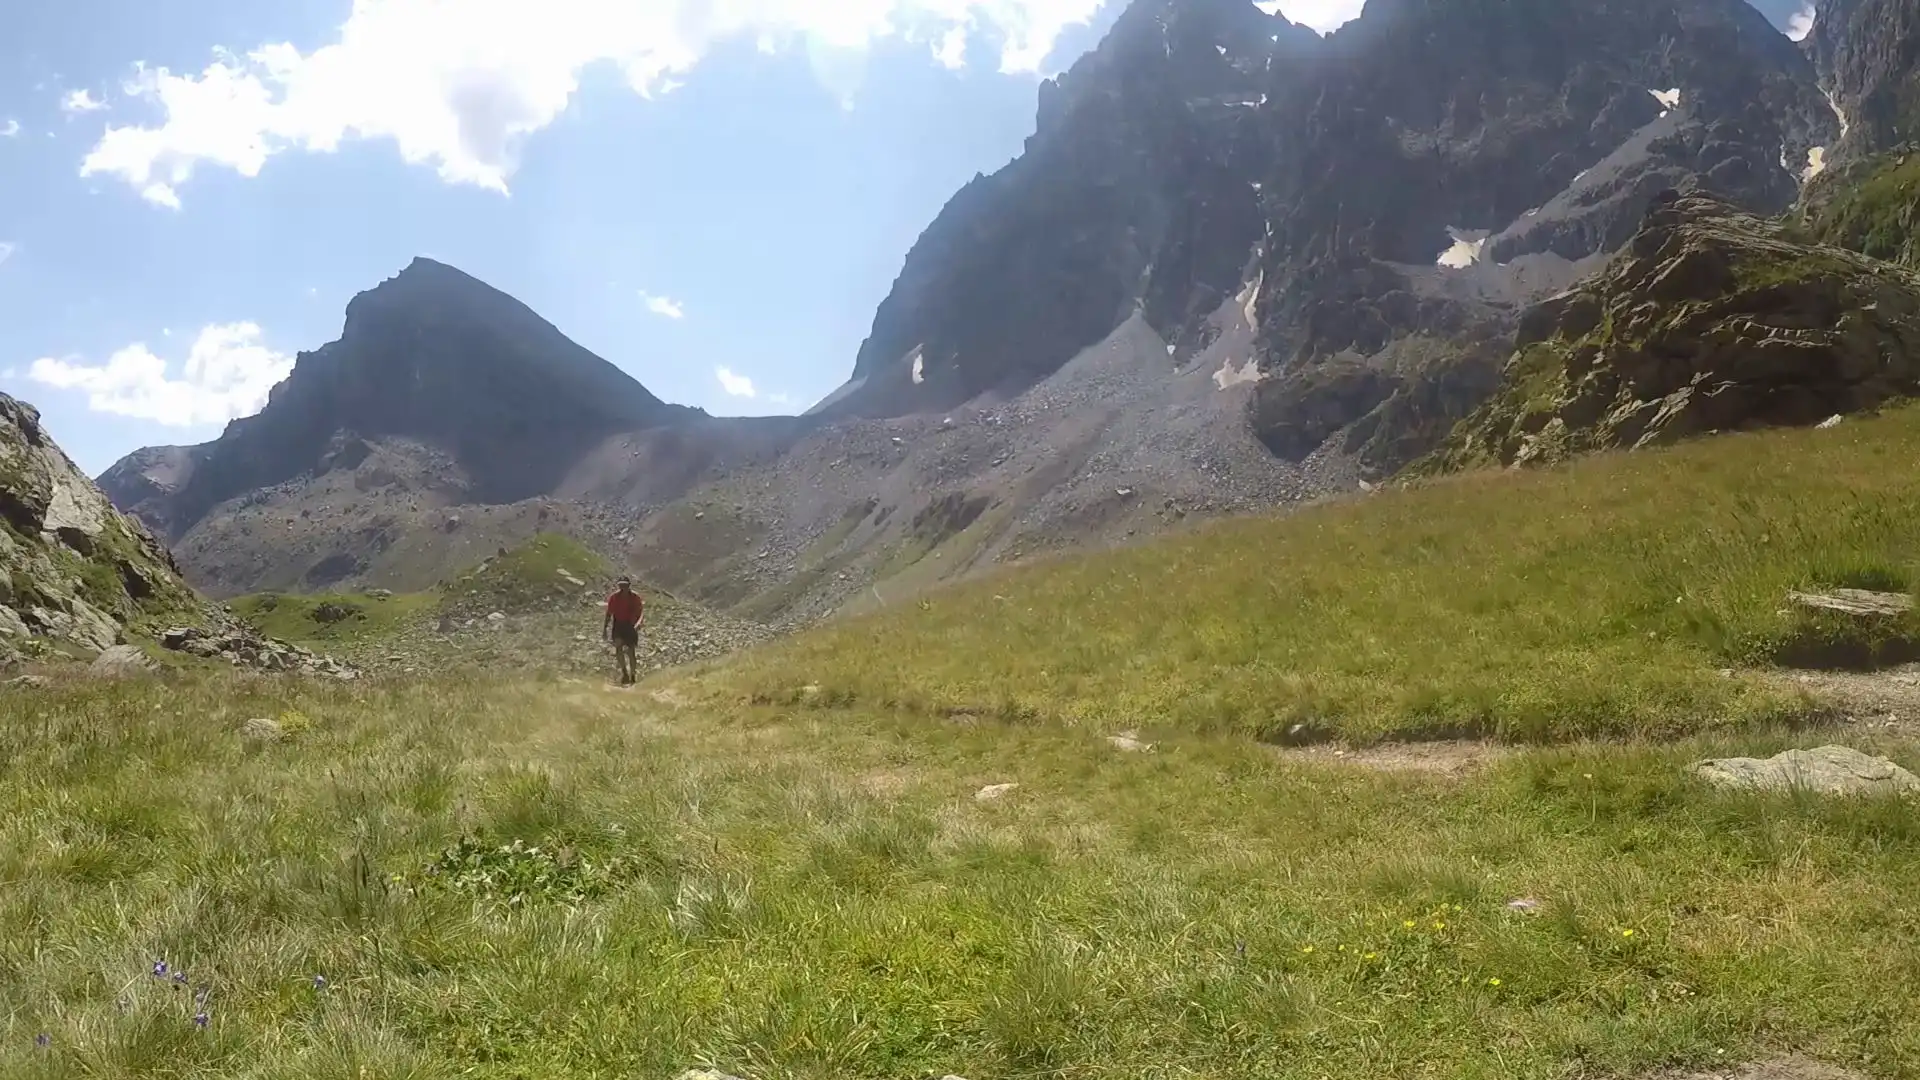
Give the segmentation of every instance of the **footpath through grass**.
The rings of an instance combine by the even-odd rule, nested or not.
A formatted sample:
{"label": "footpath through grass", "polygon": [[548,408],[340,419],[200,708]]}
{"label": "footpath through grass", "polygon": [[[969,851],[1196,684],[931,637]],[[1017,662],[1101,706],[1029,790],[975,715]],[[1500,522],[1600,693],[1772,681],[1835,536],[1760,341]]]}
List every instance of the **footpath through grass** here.
{"label": "footpath through grass", "polygon": [[[1150,754],[1123,754],[1083,729],[761,709],[719,715],[581,681],[336,686],[228,677],[11,694],[0,699],[0,1075],[11,1077],[664,1080],[703,1063],[755,1080],[1243,1077],[1354,1080],[1636,1077],[1801,1049],[1885,1080],[1920,1076],[1920,918],[1906,900],[1920,891],[1920,820],[1911,804],[1723,796],[1694,785],[1683,764],[1722,745],[1536,751],[1466,781],[1387,776],[1305,763],[1243,740],[1173,739]],[[238,729],[251,716],[286,718],[292,741],[249,744]],[[998,782],[1021,785],[992,802],[974,792]]]}
{"label": "footpath through grass", "polygon": [[1804,716],[1814,704],[1753,677],[1722,675],[1798,652],[1897,651],[1920,639],[1911,621],[1875,628],[1867,642],[1851,627],[1809,621],[1784,611],[1789,589],[1843,586],[1909,590],[1920,559],[1920,414],[1911,408],[1833,428],[1722,437],[1663,451],[1594,458],[1549,471],[1465,475],[1273,518],[1233,521],[1135,549],[1031,565],[897,609],[802,636],[720,671],[711,681],[718,699],[864,706],[1271,736],[1306,721],[1354,738],[1488,734],[1516,741],[1676,734]]}

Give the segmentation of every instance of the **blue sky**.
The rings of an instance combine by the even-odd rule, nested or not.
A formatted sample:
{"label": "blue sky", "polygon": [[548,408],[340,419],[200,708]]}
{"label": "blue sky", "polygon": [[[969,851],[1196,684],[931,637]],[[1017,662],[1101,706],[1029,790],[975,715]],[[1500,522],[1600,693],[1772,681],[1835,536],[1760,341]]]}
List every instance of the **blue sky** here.
{"label": "blue sky", "polygon": [[[0,389],[37,404],[57,439],[91,473],[139,445],[204,441],[256,406],[296,354],[336,338],[346,302],[423,254],[453,264],[510,293],[665,398],[728,414],[798,411],[838,386],[913,240],[961,183],[1010,160],[1032,129],[1036,84],[1093,45],[1120,9],[1116,0],[278,0],[95,0],[10,6],[0,22]],[[1328,29],[1357,13],[1361,0],[1299,0],[1281,5],[1294,19]]]}

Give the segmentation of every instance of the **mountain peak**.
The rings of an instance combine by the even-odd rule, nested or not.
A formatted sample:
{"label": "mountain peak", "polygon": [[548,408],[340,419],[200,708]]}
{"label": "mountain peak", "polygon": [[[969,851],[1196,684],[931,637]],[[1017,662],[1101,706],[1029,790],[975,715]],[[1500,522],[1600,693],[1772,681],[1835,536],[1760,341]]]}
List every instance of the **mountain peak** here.
{"label": "mountain peak", "polygon": [[[424,257],[413,260],[400,274],[352,298],[340,339],[298,357],[292,374],[274,389],[260,415],[233,422],[215,443],[159,455],[137,453],[102,478],[126,481],[109,494],[177,537],[220,503],[236,495],[365,461],[369,444],[392,438],[421,444],[448,455],[466,491],[482,501],[510,502],[548,491],[578,458],[611,434],[654,427],[691,417],[691,411],[665,404],[617,367],[575,343],[523,303],[454,267]],[[150,477],[161,458],[172,484],[133,484],[133,478]]]}

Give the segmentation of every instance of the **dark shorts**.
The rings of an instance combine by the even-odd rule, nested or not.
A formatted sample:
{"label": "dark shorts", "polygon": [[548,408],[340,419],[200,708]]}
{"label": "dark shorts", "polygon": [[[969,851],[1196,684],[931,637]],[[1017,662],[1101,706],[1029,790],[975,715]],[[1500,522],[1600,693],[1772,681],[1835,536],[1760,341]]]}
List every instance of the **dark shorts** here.
{"label": "dark shorts", "polygon": [[613,641],[617,644],[632,647],[637,647],[639,638],[638,624],[615,621],[612,625],[611,629]]}

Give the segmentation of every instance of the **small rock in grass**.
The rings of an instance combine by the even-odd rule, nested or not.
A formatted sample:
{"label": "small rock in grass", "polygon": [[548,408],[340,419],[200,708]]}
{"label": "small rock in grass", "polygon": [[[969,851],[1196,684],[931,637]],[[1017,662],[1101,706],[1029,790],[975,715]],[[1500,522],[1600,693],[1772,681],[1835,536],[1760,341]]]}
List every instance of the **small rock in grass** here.
{"label": "small rock in grass", "polygon": [[700,1069],[698,1070],[689,1070],[679,1075],[675,1080],[740,1080],[740,1078],[716,1070]]}
{"label": "small rock in grass", "polygon": [[506,617],[504,613],[496,611],[491,613],[486,617],[488,622],[497,624],[505,621]]}
{"label": "small rock in grass", "polygon": [[1153,744],[1140,741],[1134,732],[1124,732],[1110,737],[1107,741],[1117,749],[1127,752],[1150,752],[1154,749]]}
{"label": "small rock in grass", "polygon": [[250,741],[268,743],[283,741],[286,737],[286,732],[280,723],[270,718],[255,718],[247,720],[241,730],[242,736]]}
{"label": "small rock in grass", "polygon": [[1541,906],[1539,901],[1532,899],[1522,898],[1509,901],[1506,907],[1510,910],[1529,913],[1537,911]]}
{"label": "small rock in grass", "polygon": [[1847,747],[1828,746],[1810,750],[1789,750],[1768,759],[1734,758],[1701,761],[1692,768],[1696,774],[1714,786],[1737,790],[1777,792],[1804,790],[1827,795],[1899,795],[1920,791],[1920,778],[1885,758],[1873,757]]}
{"label": "small rock in grass", "polygon": [[1001,783],[984,787],[975,794],[976,801],[983,802],[997,800],[1020,786],[1016,783]]}

